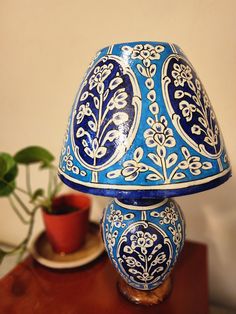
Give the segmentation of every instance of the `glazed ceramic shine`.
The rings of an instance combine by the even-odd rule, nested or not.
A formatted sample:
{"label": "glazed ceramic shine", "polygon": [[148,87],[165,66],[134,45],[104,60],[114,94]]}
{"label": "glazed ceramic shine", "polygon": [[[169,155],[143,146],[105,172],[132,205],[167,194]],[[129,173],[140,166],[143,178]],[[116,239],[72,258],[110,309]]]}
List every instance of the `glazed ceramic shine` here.
{"label": "glazed ceramic shine", "polygon": [[[98,52],[85,75],[73,106],[66,133],[59,166],[59,174],[62,181],[73,188],[89,193],[117,197],[108,206],[104,214],[102,225],[104,242],[111,261],[126,283],[134,288],[141,290],[151,290],[157,288],[170,273],[183,246],[185,234],[185,228],[180,209],[174,200],[164,198],[199,192],[219,185],[230,177],[231,171],[224,144],[217,120],[204,87],[190,62],[177,45],[161,42],[134,42],[113,45]],[[168,284],[163,284],[159,291],[164,291],[161,297],[154,293],[144,293],[144,298],[151,294],[150,303],[145,300],[144,304],[152,304],[154,297],[156,304],[168,294]],[[136,303],[137,300],[129,289],[122,292]]]}
{"label": "glazed ceramic shine", "polygon": [[104,243],[110,258],[114,266],[124,280],[131,286],[137,289],[144,290],[152,290],[162,284],[171,271],[184,244],[185,232],[185,227],[180,208],[174,200],[170,199],[165,199],[159,202],[155,201],[138,205],[131,201],[115,199],[105,210],[102,225]]}
{"label": "glazed ceramic shine", "polygon": [[112,45],[99,51],[90,66],[84,78],[74,103],[67,130],[60,160],[59,173],[62,180],[71,187],[86,192],[100,195],[131,198],[150,197],[167,197],[198,192],[219,185],[229,178],[231,172],[220,130],[215,115],[204,87],[194,69],[180,48],[176,45],[160,42],[137,42]]}

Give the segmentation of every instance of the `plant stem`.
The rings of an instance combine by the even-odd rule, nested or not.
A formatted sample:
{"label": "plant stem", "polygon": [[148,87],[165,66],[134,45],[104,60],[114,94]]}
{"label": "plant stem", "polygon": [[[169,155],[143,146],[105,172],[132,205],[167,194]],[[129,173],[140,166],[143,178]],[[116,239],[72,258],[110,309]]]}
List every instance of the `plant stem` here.
{"label": "plant stem", "polygon": [[63,184],[64,183],[60,182],[56,184],[54,189],[51,195],[51,198],[54,198],[55,196],[60,190],[63,185]]}
{"label": "plant stem", "polygon": [[165,157],[161,157],[161,161],[163,172],[163,174],[165,182],[166,182],[167,178],[167,175],[165,161]]}
{"label": "plant stem", "polygon": [[49,169],[49,174],[48,189],[48,198],[52,197],[51,196],[52,190],[52,172],[50,168]]}
{"label": "plant stem", "polygon": [[55,189],[58,183],[57,176],[58,175],[54,173],[53,175],[53,179],[54,189]]}
{"label": "plant stem", "polygon": [[103,96],[104,95],[100,94],[99,106],[98,119],[97,127],[96,138],[99,138],[100,129],[101,125],[102,115],[102,108],[103,100]]}
{"label": "plant stem", "polygon": [[[104,133],[110,124],[113,122],[112,119],[110,120],[109,121],[105,126],[102,131],[100,137],[101,140],[102,138]],[[106,136],[105,137],[102,142],[101,145],[101,146],[105,146],[104,145],[106,142],[107,141]],[[99,139],[99,143],[100,145],[100,141]]]}
{"label": "plant stem", "polygon": [[20,205],[28,215],[31,215],[31,212],[23,202],[17,194],[13,191],[12,193],[13,195]]}
{"label": "plant stem", "polygon": [[2,178],[0,178],[0,182],[1,181],[8,186],[17,190],[20,192],[25,193],[23,194],[29,195],[28,191],[25,190],[16,186],[15,187],[12,185],[13,184],[8,182]]}
{"label": "plant stem", "polygon": [[30,180],[30,166],[28,165],[26,165],[26,184],[29,195],[32,196],[32,190]]}
{"label": "plant stem", "polygon": [[156,174],[162,179],[164,180],[164,178],[162,174],[157,170],[153,167],[149,166],[148,169],[149,170]]}
{"label": "plant stem", "polygon": [[35,215],[39,206],[36,206],[32,211],[31,215],[30,224],[27,235],[24,241],[23,240],[20,246],[19,245],[20,253],[17,260],[19,262],[21,259],[27,248],[27,246],[31,237],[35,220]]}
{"label": "plant stem", "polygon": [[171,183],[170,182],[176,172],[179,168],[179,163],[172,171],[167,181],[167,183]]}
{"label": "plant stem", "polygon": [[29,222],[25,220],[23,216],[22,216],[20,212],[15,205],[11,197],[9,195],[9,201],[12,208],[20,220],[25,224],[29,224]]}
{"label": "plant stem", "polygon": [[41,206],[37,206],[32,210],[31,217],[31,218],[29,222],[29,228],[26,236],[24,240],[18,245],[10,251],[5,253],[8,255],[11,255],[17,252],[18,251],[20,251],[19,258],[18,256],[17,262],[19,262],[24,254],[30,239],[32,234],[35,219],[35,215],[37,211],[37,209]]}

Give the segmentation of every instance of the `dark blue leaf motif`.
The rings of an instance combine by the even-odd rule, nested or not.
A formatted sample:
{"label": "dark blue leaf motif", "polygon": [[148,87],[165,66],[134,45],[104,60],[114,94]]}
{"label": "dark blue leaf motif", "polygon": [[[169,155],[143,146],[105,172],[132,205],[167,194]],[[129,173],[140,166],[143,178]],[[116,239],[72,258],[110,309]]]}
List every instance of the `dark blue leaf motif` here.
{"label": "dark blue leaf motif", "polygon": [[162,233],[160,233],[156,227],[146,222],[140,222],[130,226],[122,236],[118,249],[119,263],[124,270],[128,277],[132,277],[134,281],[144,286],[145,287],[160,278],[160,281],[163,280],[169,269],[171,255],[169,243]]}
{"label": "dark blue leaf motif", "polygon": [[205,155],[209,155],[217,157],[221,151],[222,145],[219,129],[216,118],[205,90],[196,73],[189,63],[185,59],[178,57],[172,57],[167,61],[164,73],[164,85],[166,89],[167,99],[170,114],[174,120],[176,128],[188,143]]}
{"label": "dark blue leaf motif", "polygon": [[127,140],[134,125],[137,109],[134,105],[134,88],[129,75],[118,61],[108,57],[104,57],[94,66],[88,74],[83,83],[75,108],[73,120],[73,137],[76,153],[84,164],[94,170],[108,163],[116,155]]}

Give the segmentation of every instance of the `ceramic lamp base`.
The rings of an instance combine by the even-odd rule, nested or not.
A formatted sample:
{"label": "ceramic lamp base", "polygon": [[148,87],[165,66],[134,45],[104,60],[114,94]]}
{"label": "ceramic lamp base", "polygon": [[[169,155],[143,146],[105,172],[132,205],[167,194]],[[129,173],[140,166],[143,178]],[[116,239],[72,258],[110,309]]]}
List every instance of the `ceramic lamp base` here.
{"label": "ceramic lamp base", "polygon": [[122,295],[132,302],[138,304],[146,305],[147,306],[159,304],[167,298],[171,291],[172,286],[171,281],[171,277],[169,276],[160,286],[152,290],[146,291],[136,289],[127,284],[122,278],[119,278],[118,283],[118,288]]}
{"label": "ceramic lamp base", "polygon": [[119,281],[119,290],[132,302],[149,305],[159,303],[165,299],[171,289],[169,276],[173,267],[184,244],[185,232],[185,226],[181,211],[177,203],[172,199],[154,200],[156,199],[142,199],[138,200],[124,199],[114,199],[107,207],[104,214],[102,225],[104,243],[110,259],[124,281]]}

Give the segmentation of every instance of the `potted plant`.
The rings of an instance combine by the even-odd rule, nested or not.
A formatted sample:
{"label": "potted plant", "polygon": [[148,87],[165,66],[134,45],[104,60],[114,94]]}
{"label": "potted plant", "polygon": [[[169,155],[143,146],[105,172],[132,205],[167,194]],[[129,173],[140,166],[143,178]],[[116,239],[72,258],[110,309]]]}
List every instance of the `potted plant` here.
{"label": "potted plant", "polygon": [[[7,254],[19,253],[19,261],[26,250],[32,234],[36,212],[41,208],[48,238],[53,248],[57,252],[69,253],[78,249],[83,243],[87,229],[90,204],[90,198],[82,194],[66,194],[58,197],[58,194],[61,188],[62,184],[58,181],[56,167],[53,165],[54,157],[47,149],[37,146],[30,146],[19,151],[13,156],[8,153],[0,153],[0,197],[8,197],[11,207],[22,222],[28,226],[28,230],[25,238],[15,247],[11,250],[7,251],[0,249],[0,263]],[[31,183],[31,167],[35,164],[39,164],[39,170],[45,170],[49,173],[47,188],[41,188],[33,189]],[[25,178],[26,184],[24,188],[18,186],[17,181],[20,166],[25,166]]]}
{"label": "potted plant", "polygon": [[55,196],[52,200],[51,210],[49,212],[48,208],[43,208],[43,218],[46,229],[48,239],[50,242],[55,252],[60,253],[66,254],[71,253],[77,250],[84,244],[86,236],[88,229],[89,211],[91,203],[90,197],[84,194],[70,193],[56,197]]}

